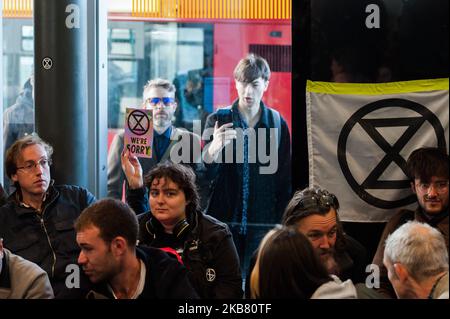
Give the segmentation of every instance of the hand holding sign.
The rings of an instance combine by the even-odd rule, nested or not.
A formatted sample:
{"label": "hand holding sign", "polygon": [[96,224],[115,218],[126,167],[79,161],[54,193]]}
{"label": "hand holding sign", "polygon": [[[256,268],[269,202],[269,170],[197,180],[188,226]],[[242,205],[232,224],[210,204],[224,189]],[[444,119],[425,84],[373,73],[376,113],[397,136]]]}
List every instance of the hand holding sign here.
{"label": "hand holding sign", "polygon": [[121,154],[121,163],[122,169],[127,179],[129,185],[131,189],[137,189],[143,187],[143,173],[142,168],[138,159],[138,158],[125,148],[124,148]]}

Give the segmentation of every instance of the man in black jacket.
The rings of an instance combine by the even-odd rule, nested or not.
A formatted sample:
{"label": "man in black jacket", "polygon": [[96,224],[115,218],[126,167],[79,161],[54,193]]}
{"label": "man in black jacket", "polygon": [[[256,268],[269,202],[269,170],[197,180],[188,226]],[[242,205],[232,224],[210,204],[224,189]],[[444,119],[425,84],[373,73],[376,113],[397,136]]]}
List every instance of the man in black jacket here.
{"label": "man in black jacket", "polygon": [[234,71],[234,76],[238,99],[228,107],[222,108],[208,116],[202,138],[205,142],[203,157],[208,176],[213,182],[211,186],[211,194],[207,211],[211,215],[228,224],[232,232],[240,258],[242,271],[246,272],[251,254],[257,247],[264,235],[279,221],[291,194],[291,157],[290,134],[287,124],[279,112],[265,104],[261,99],[268,88],[271,71],[267,61],[263,58],[254,54],[250,54],[240,60]]}
{"label": "man in black jacket", "polygon": [[164,252],[154,248],[136,248],[138,236],[138,222],[135,214],[127,204],[115,199],[105,199],[97,202],[84,210],[76,222],[75,226],[77,233],[77,241],[81,249],[78,260],[85,273],[94,284],[92,290],[88,293],[87,298],[98,299],[184,299],[199,298],[190,284],[185,267],[181,263]]}
{"label": "man in black jacket", "polygon": [[76,243],[73,223],[83,209],[95,201],[95,197],[88,191],[80,187],[67,185],[53,186],[53,181],[50,176],[51,157],[53,152],[53,148],[36,135],[28,135],[16,141],[8,150],[6,154],[5,165],[7,175],[15,185],[16,191],[10,195],[6,204],[0,208],[0,232],[4,239],[4,244],[11,252],[37,264],[46,271],[49,276],[56,298],[77,298],[82,291],[84,284],[88,282],[83,275],[80,279],[80,289],[70,289],[66,283],[66,279],[71,273],[66,273],[68,265],[76,264],[79,249]]}

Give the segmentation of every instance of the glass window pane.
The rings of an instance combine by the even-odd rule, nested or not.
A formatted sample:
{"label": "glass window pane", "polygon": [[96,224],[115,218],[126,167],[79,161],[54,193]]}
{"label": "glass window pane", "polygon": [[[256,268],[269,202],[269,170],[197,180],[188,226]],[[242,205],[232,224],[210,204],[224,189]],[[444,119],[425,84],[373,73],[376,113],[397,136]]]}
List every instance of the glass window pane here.
{"label": "glass window pane", "polygon": [[[3,20],[3,45],[4,49],[3,54],[4,67],[3,80],[3,102],[4,108],[3,112],[4,128],[4,151],[10,147],[14,141],[34,131],[34,96],[33,89],[34,81],[31,77],[33,70],[34,59],[33,32],[33,23],[31,19],[25,19],[9,18]],[[5,174],[3,182],[5,189],[9,192],[13,191],[9,178]]]}
{"label": "glass window pane", "polygon": [[[263,102],[279,112],[290,130],[291,123],[291,20],[270,22],[261,20],[226,20],[198,19],[191,22],[174,18],[167,22],[149,18],[136,19],[131,22],[124,17],[123,21],[117,18],[117,11],[114,19],[109,20],[110,35],[109,40],[109,91],[108,124],[109,129],[108,196],[123,199],[124,182],[118,155],[122,150],[121,141],[125,119],[125,107],[141,107],[144,85],[150,80],[156,78],[166,79],[175,85],[177,106],[172,119],[173,127],[194,131],[193,121],[200,121],[201,135],[208,116],[219,108],[231,105],[238,97],[233,72],[239,60],[251,52],[262,56],[267,60],[272,71],[268,88],[264,93]],[[269,212],[263,217],[254,219],[254,211],[249,211],[252,237],[244,253],[239,247],[240,256],[245,260],[243,267],[247,267],[249,256],[257,246],[263,234],[281,220],[282,210],[274,214]],[[197,176],[197,181],[204,208],[209,197],[209,186],[211,181]],[[250,206],[254,207],[254,197],[259,185],[266,185],[266,180],[259,183],[252,182]],[[151,166],[151,160],[140,159],[145,174]],[[276,203],[263,204],[268,210],[276,210]],[[235,230],[239,228],[241,220],[238,216],[233,226]],[[273,196],[267,194],[261,202],[267,199],[270,201]],[[222,221],[230,223],[231,219]]]}

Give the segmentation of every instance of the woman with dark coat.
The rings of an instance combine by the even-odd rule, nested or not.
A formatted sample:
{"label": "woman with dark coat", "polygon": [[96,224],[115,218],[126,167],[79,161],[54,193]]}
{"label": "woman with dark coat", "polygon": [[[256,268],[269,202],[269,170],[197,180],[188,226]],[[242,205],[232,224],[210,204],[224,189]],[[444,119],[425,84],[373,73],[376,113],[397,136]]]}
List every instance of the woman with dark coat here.
{"label": "woman with dark coat", "polygon": [[203,214],[200,210],[200,201],[195,182],[195,175],[191,168],[180,164],[169,163],[159,164],[145,176],[145,186],[142,176],[142,169],[136,157],[125,150],[122,154],[122,166],[130,187],[127,192],[127,201],[138,215],[140,231],[139,238],[139,245],[145,245],[164,249],[180,256],[182,261],[189,271],[189,277],[192,284],[201,298],[215,299],[220,298],[242,298],[243,296],[239,259],[231,234],[227,225],[208,215]]}

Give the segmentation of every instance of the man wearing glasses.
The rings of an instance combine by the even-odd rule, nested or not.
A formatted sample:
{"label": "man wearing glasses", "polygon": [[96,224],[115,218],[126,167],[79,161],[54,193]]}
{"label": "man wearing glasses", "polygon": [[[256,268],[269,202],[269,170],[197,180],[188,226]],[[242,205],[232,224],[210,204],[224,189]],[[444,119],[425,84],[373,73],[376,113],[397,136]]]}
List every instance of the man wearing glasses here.
{"label": "man wearing glasses", "polygon": [[[143,92],[143,103],[142,108],[153,109],[153,127],[154,131],[153,144],[154,154],[152,158],[139,158],[144,174],[159,163],[167,161],[175,161],[173,158],[174,155],[182,159],[181,164],[189,164],[198,173],[201,161],[201,141],[199,136],[181,128],[177,128],[172,125],[172,119],[177,107],[175,100],[175,85],[164,79],[155,79],[148,82],[145,86]],[[112,142],[110,150],[108,154],[108,197],[122,199],[123,185],[125,178],[121,165],[121,155],[124,145],[124,131],[115,136]],[[189,151],[191,154],[179,154],[178,149],[182,152]]]}
{"label": "man wearing glasses", "polygon": [[[13,253],[35,263],[48,273],[56,298],[76,298],[82,289],[69,289],[67,282],[67,276],[66,267],[71,264],[76,265],[79,251],[75,238],[74,222],[81,212],[85,208],[95,201],[95,197],[88,191],[80,187],[69,185],[62,185],[54,186],[50,174],[51,157],[53,152],[52,147],[36,135],[28,135],[14,142],[6,153],[5,163],[6,173],[13,183],[16,189],[10,196],[6,204],[0,208],[0,233],[3,237],[5,246]],[[84,288],[84,278],[80,277],[81,288]]]}
{"label": "man wearing glasses", "polygon": [[407,161],[407,171],[411,184],[412,191],[416,194],[419,205],[415,211],[403,209],[393,216],[386,225],[380,240],[373,262],[380,267],[380,287],[379,292],[393,298],[397,297],[388,279],[387,271],[383,264],[384,248],[384,244],[388,236],[405,223],[410,220],[414,220],[422,223],[426,223],[440,231],[443,235],[448,251],[449,237],[449,221],[448,212],[449,190],[449,157],[444,150],[436,148],[419,148],[411,153]]}

